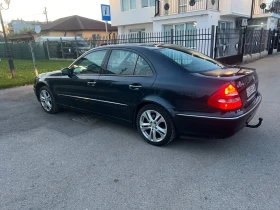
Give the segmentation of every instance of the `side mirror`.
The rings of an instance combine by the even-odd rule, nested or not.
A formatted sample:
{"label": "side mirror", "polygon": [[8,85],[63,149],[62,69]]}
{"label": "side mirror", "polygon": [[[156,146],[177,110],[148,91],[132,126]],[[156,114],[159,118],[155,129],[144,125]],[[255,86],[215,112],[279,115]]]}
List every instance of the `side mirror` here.
{"label": "side mirror", "polygon": [[69,68],[65,68],[61,70],[63,76],[64,75],[70,76],[72,73],[70,69]]}

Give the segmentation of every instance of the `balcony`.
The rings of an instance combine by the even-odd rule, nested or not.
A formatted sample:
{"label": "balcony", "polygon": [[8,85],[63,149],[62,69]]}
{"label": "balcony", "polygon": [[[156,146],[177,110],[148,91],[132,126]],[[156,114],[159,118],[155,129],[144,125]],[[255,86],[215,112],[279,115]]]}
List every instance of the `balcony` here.
{"label": "balcony", "polygon": [[[280,14],[280,1],[276,0],[270,1],[272,0],[261,0],[259,1],[255,1],[254,12],[255,15],[265,14],[272,13]],[[262,9],[261,6],[265,6],[266,7]]]}
{"label": "balcony", "polygon": [[159,4],[159,15],[161,16],[172,15],[176,14],[187,13],[205,10],[219,10],[219,0],[161,0]]}

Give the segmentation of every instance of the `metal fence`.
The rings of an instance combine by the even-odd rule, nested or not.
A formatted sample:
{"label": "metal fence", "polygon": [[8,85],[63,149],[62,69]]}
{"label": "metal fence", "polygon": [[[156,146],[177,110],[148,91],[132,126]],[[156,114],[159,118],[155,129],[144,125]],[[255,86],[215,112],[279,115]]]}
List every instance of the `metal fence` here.
{"label": "metal fence", "polygon": [[[120,35],[112,34],[108,40],[104,37],[97,37],[93,36],[91,40],[87,40],[82,44],[75,41],[70,41],[66,42],[60,41],[49,41],[42,43],[32,43],[36,60],[47,59],[74,59],[78,57],[88,50],[94,48],[104,45],[139,43],[156,43],[177,44],[198,51],[211,57],[226,63],[241,63],[244,55],[259,53],[266,51],[271,54],[277,49],[280,53],[280,30],[256,30],[251,28],[231,29],[223,29],[213,26],[210,28],[206,29],[202,29],[179,31],[171,30],[167,32],[149,33],[142,32]],[[21,44],[10,44],[13,58],[20,59],[32,59],[30,48],[26,42]],[[0,57],[5,58],[6,56],[5,44],[0,44]]]}
{"label": "metal fence", "polygon": [[196,50],[209,56],[213,58],[213,53],[215,37],[215,27],[213,26],[212,28],[206,29],[189,30],[181,31],[176,31],[172,29],[168,32],[148,33],[143,33],[143,32],[121,35],[117,36],[113,35],[111,39],[107,42],[106,37],[102,37],[99,39],[92,38],[94,39],[90,41],[92,47],[96,47],[104,45],[120,44],[141,43],[154,43],[175,44],[187,47]]}
{"label": "metal fence", "polygon": [[[8,42],[9,48],[11,51],[12,57],[15,59],[21,59],[32,60],[32,56],[30,47],[29,43],[19,43],[15,44],[9,43]],[[47,51],[43,43],[37,43],[33,42],[32,45],[35,55],[36,53],[36,58],[39,60],[44,60],[48,59],[47,52]],[[1,43],[0,46],[0,58],[6,58],[7,56],[7,52],[6,45]]]}

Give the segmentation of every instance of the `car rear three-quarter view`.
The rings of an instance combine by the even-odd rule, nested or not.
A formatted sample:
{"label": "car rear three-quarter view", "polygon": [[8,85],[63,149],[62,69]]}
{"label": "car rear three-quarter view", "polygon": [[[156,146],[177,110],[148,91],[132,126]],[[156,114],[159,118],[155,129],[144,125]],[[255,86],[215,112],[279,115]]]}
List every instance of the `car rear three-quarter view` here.
{"label": "car rear three-quarter view", "polygon": [[85,111],[92,114],[113,118],[122,121],[128,122],[137,127],[140,134],[148,143],[158,146],[165,145],[177,137],[200,138],[226,138],[232,136],[244,127],[257,127],[261,124],[262,118],[256,126],[249,125],[261,102],[261,95],[258,90],[259,80],[255,69],[234,66],[228,67],[204,55],[192,50],[175,45],[118,45],[101,47],[90,51],[79,58],[69,67],[59,72],[40,75],[36,79],[34,87],[35,92],[45,111],[49,113],[57,112],[59,107],[63,107]]}

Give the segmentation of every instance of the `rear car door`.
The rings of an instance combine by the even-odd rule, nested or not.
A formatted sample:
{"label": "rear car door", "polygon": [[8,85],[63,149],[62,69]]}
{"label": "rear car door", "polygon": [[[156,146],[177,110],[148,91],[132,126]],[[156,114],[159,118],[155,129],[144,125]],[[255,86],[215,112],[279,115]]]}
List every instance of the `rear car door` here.
{"label": "rear car door", "polygon": [[103,64],[104,66],[104,61],[108,50],[99,50],[87,54],[78,60],[70,66],[70,69],[73,70],[73,74],[71,77],[67,76],[62,76],[57,87],[58,103],[61,104],[79,109],[90,111],[96,110],[96,101],[98,97],[98,91],[95,85],[97,83]]}
{"label": "rear car door", "polygon": [[100,102],[98,108],[100,113],[109,116],[129,121],[133,120],[132,119],[133,109],[135,104],[142,99],[154,82],[156,77],[156,73],[149,62],[136,52],[122,49],[118,49],[114,48],[110,53],[105,71],[102,72],[99,78],[97,85],[99,93],[99,98]]}

